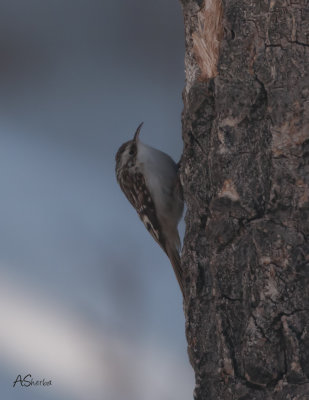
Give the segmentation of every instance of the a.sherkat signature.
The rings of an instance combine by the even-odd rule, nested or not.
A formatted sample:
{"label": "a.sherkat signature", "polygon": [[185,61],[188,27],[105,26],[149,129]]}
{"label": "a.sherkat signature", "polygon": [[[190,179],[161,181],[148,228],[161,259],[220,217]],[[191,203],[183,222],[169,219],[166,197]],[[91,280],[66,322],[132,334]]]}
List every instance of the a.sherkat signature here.
{"label": "a.sherkat signature", "polygon": [[13,383],[13,387],[14,387],[18,384],[23,387],[38,386],[50,386],[52,385],[52,381],[50,380],[46,380],[45,378],[41,379],[34,379],[31,374],[28,374],[23,377],[19,374]]}

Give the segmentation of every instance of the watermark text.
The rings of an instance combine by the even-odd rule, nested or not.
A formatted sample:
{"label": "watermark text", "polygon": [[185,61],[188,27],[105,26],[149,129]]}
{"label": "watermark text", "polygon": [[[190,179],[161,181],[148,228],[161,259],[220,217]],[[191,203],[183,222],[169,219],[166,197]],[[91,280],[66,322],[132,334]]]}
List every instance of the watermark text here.
{"label": "watermark text", "polygon": [[52,381],[51,380],[47,380],[44,378],[40,380],[34,379],[31,374],[28,374],[22,377],[19,373],[13,383],[13,387],[18,386],[26,387],[35,386],[50,386],[52,385]]}

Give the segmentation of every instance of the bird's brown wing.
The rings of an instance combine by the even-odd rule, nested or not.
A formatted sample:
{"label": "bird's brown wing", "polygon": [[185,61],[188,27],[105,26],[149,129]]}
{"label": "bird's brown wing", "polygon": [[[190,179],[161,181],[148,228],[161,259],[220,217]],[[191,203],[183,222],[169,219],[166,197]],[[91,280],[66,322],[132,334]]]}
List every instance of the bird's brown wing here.
{"label": "bird's brown wing", "polygon": [[162,248],[166,253],[166,248],[165,239],[162,233],[160,223],[157,217],[155,206],[150,193],[146,186],[144,178],[142,174],[138,172],[131,173],[128,171],[122,173],[122,177],[118,181],[122,190],[132,205],[136,210],[140,218],[144,224],[146,228],[155,240]]}
{"label": "bird's brown wing", "polygon": [[146,186],[144,178],[142,174],[137,172],[132,173],[126,170],[118,181],[122,190],[132,205],[136,210],[140,218],[149,232],[155,240],[161,247],[170,259],[172,265],[183,295],[184,297],[184,290],[181,265],[178,251],[175,246],[171,246],[162,233],[162,229],[156,214],[155,206],[150,193]]}

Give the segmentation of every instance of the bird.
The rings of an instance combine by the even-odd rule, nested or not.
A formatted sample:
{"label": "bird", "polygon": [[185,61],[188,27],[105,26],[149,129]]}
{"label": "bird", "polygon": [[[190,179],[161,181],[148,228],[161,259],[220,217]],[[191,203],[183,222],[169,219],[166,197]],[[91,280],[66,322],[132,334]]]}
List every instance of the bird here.
{"label": "bird", "polygon": [[167,255],[171,263],[183,296],[184,290],[183,273],[180,260],[180,240],[177,226],[182,216],[184,206],[182,188],[178,173],[179,167],[170,156],[159,150],[142,143],[139,137],[143,122],[136,129],[133,139],[122,144],[118,150],[115,157],[116,163],[115,171],[117,180],[124,194],[136,211],[146,228]]}

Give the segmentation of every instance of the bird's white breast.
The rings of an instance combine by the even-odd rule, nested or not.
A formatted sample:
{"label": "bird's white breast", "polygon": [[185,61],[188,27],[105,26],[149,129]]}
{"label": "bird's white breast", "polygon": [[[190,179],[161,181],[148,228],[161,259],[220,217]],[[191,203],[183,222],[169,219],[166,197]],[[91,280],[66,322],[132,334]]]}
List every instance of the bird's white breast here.
{"label": "bird's white breast", "polygon": [[177,166],[170,156],[165,153],[146,145],[139,141],[138,144],[137,161],[144,175],[146,183],[154,202],[157,212],[163,216],[168,215],[171,217],[173,213],[181,214],[176,216],[177,222],[181,216],[182,210],[177,212],[177,210],[173,209],[175,206],[174,191],[177,178]]}

